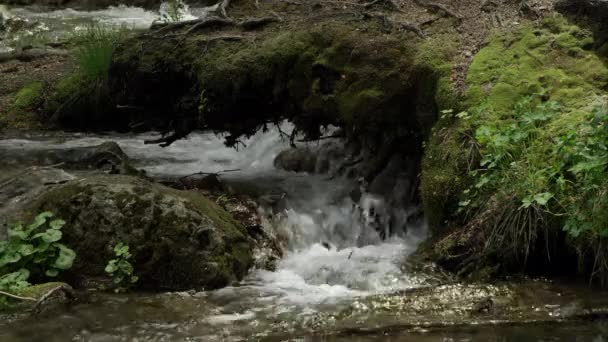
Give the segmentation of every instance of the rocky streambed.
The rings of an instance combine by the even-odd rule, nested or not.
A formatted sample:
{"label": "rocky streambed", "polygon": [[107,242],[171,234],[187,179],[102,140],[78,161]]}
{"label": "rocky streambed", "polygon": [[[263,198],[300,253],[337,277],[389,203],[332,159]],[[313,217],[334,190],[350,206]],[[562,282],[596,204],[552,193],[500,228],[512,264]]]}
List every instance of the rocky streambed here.
{"label": "rocky streambed", "polygon": [[[390,174],[363,188],[342,166],[350,157],[339,138],[319,145],[300,144],[300,154],[289,148],[289,141],[277,129],[256,134],[246,142],[246,148],[238,151],[225,147],[221,136],[197,133],[167,148],[142,144],[150,135],[128,136],[114,135],[98,136],[73,134],[17,137],[0,141],[0,154],[3,158],[2,217],[10,217],[33,205],[55,210],[66,222],[66,240],[79,254],[68,281],[79,289],[75,301],[51,302],[35,314],[23,313],[3,316],[0,338],[13,341],[118,340],[259,340],[280,341],[293,338],[335,341],[409,340],[480,339],[515,341],[543,338],[568,342],[573,336],[591,340],[603,335],[603,318],[608,312],[608,296],[583,286],[563,286],[544,280],[518,280],[491,284],[458,282],[429,264],[405,259],[428,234],[414,209],[390,206],[391,198],[408,187],[403,185],[389,186],[397,191],[381,195],[368,190],[398,175]],[[104,282],[100,255],[109,254],[112,240],[128,241],[135,257],[134,265],[143,289],[165,292],[154,294],[137,291],[120,295],[92,291]],[[381,239],[374,219],[396,219],[391,238]],[[201,171],[216,175],[213,182],[204,174],[186,182],[183,177]],[[185,181],[179,186],[198,190],[176,190],[156,183],[160,182],[174,186],[179,178]],[[309,165],[305,171],[287,171],[295,166]],[[180,215],[177,220],[163,215]],[[369,215],[372,208],[379,214]]]}
{"label": "rocky streambed", "polygon": [[[367,341],[538,341],[601,341],[607,337],[608,292],[574,282],[572,245],[556,243],[545,249],[532,247],[522,262],[518,243],[494,250],[488,247],[488,213],[469,209],[460,196],[470,193],[485,149],[475,130],[490,118],[499,131],[499,118],[510,124],[521,114],[537,129],[527,137],[537,139],[546,120],[557,118],[550,131],[561,135],[563,127],[585,122],[583,115],[604,98],[607,83],[606,1],[371,1],[234,1],[225,8],[197,1],[175,22],[160,22],[156,1],[131,1],[126,4],[83,1],[12,1],[18,6],[0,8],[0,128],[5,128],[0,139],[0,238],[6,237],[7,225],[17,219],[31,220],[38,212],[50,210],[65,221],[62,240],[76,252],[73,267],[57,280],[29,292],[21,310],[0,314],[0,340],[15,341],[201,341],[288,340]],[[130,33],[114,46],[100,79],[86,78],[76,60],[79,45],[65,39],[91,25],[109,28],[126,27]],[[114,294],[105,266],[118,242],[129,245],[136,282],[127,294]],[[560,113],[518,113],[512,108],[521,96],[545,102],[562,101]],[[519,203],[504,206],[494,199],[474,204],[522,211]],[[550,280],[536,276],[548,274],[569,276]],[[603,122],[599,109],[593,123]],[[538,239],[535,244],[555,243]]]}

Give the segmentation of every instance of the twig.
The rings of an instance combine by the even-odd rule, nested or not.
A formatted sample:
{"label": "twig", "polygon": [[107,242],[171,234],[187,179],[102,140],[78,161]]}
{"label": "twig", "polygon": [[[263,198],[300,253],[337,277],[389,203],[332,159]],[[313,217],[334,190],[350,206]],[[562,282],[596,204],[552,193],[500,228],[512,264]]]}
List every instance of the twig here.
{"label": "twig", "polygon": [[174,142],[187,136],[190,132],[185,133],[181,132],[174,132],[171,134],[158,139],[144,140],[144,144],[158,144],[162,147],[166,147],[170,145]]}
{"label": "twig", "polygon": [[46,293],[37,300],[37,302],[33,308],[32,311],[37,312],[39,312],[40,307],[55,293],[59,291],[62,291],[66,297],[70,300],[72,300],[76,298],[74,291],[69,285],[61,284]]}
{"label": "twig", "polygon": [[240,169],[226,169],[228,170],[224,170],[216,172],[204,172],[202,171],[187,175],[180,178],[180,182],[188,178],[198,175],[214,175],[218,176],[223,173],[238,172],[242,170]]}
{"label": "twig", "polygon": [[314,141],[325,140],[330,139],[343,137],[343,135],[341,134],[335,134],[333,135],[325,136],[314,139],[300,139],[296,141],[299,142],[310,142]]}
{"label": "twig", "polygon": [[2,295],[15,299],[26,301],[37,301],[37,299],[30,297],[23,297],[11,294],[11,293],[0,291],[0,295]]}

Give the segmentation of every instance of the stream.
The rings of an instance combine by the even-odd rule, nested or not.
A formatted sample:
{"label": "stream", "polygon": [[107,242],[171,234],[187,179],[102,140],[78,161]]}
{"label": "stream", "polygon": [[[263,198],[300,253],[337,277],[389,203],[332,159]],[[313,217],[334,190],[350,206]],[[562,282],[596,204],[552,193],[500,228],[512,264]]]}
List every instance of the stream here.
{"label": "stream", "polygon": [[[559,285],[545,280],[530,280],[493,284],[469,284],[455,282],[436,271],[432,266],[420,268],[405,261],[430,234],[423,219],[412,219],[418,208],[394,206],[388,203],[400,194],[362,192],[353,199],[352,190],[360,188],[359,181],[336,172],[343,160],[329,153],[323,156],[329,166],[324,173],[287,172],[274,167],[275,157],[290,146],[277,129],[271,128],[249,138],[237,149],[224,147],[222,136],[204,132],[194,133],[166,148],[143,144],[144,140],[156,137],[153,133],[134,135],[109,134],[103,135],[71,134],[5,138],[0,141],[0,150],[38,150],[93,146],[110,140],[118,143],[136,166],[155,179],[177,178],[200,172],[221,172],[221,180],[234,192],[251,196],[259,204],[265,227],[287,238],[287,251],[275,271],[254,269],[238,284],[214,291],[153,294],[145,293],[113,294],[92,292],[77,303],[35,316],[0,322],[0,341],[375,341],[604,341],[608,336],[608,324],[603,320],[608,312],[608,295],[582,286]],[[158,18],[158,13],[132,7],[118,7],[88,12],[68,9],[48,12],[27,8],[7,9],[0,5],[5,17],[21,18],[26,28],[0,41],[0,52],[8,51],[35,39],[59,41],[92,23],[145,28]],[[343,147],[338,139],[309,144],[323,151],[339,150]],[[489,299],[494,303],[491,312],[479,311],[477,305]],[[203,13],[205,9],[192,8],[187,17]]]}
{"label": "stream", "polygon": [[[271,210],[266,204],[269,196],[280,197],[283,202],[281,210],[265,222],[266,227],[288,237],[287,251],[274,272],[254,269],[240,284],[214,291],[154,294],[134,293],[119,295],[100,293],[88,293],[84,300],[61,309],[13,322],[0,322],[0,341],[234,341],[257,340],[280,341],[385,341],[468,341],[479,340],[502,341],[602,341],[608,327],[600,319],[608,306],[608,298],[586,288],[559,286],[546,281],[532,281],[489,285],[455,283],[430,270],[419,271],[404,261],[428,235],[424,221],[407,221],[408,209],[388,207],[383,195],[364,193],[356,203],[349,192],[357,185],[357,180],[344,177],[283,171],[275,168],[273,161],[280,152],[289,148],[289,142],[282,138],[277,128],[251,136],[239,150],[223,146],[223,137],[210,133],[194,133],[166,148],[142,143],[156,135],[146,134],[136,136],[68,134],[0,140],[0,149],[24,151],[92,146],[108,141],[117,142],[137,166],[154,178],[179,177],[198,172],[238,171],[222,173],[221,179],[234,191],[248,194],[257,200],[263,215]],[[380,213],[405,219],[392,224],[400,228],[383,241],[365,213],[372,204]],[[488,315],[474,313],[476,303],[490,296],[500,309]],[[340,140],[329,140],[321,151],[341,146]]]}

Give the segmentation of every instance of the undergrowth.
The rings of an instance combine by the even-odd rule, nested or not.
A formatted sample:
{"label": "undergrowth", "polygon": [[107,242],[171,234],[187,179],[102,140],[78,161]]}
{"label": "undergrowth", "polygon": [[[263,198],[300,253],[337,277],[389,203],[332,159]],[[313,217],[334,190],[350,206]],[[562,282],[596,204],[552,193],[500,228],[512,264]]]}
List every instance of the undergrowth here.
{"label": "undergrowth", "polygon": [[[61,230],[65,223],[62,219],[52,219],[53,214],[49,212],[43,212],[37,216],[30,225],[17,224],[8,228],[8,239],[0,242],[0,291],[11,293],[15,293],[30,286],[30,282],[38,282],[57,277],[60,272],[70,269],[76,256],[73,250],[59,242],[62,238]],[[0,309],[9,306],[8,298],[0,294]]]}
{"label": "undergrowth", "polygon": [[[525,268],[531,254],[539,259],[544,253],[550,263],[556,252],[561,256],[578,253],[580,269],[593,279],[604,281],[608,276],[608,254],[605,247],[608,234],[608,179],[606,175],[608,163],[608,96],[605,89],[608,84],[608,63],[593,51],[594,41],[591,33],[567,22],[563,17],[548,17],[538,26],[527,25],[513,32],[497,35],[478,53],[469,70],[468,78],[469,88],[466,98],[466,111],[455,114],[447,111],[435,130],[429,151],[443,148],[445,155],[434,153],[427,157],[423,180],[423,195],[428,202],[444,200],[438,203],[452,212],[451,220],[467,226],[474,225],[483,232],[481,254],[498,256],[502,261],[516,260]],[[464,179],[446,195],[436,184],[444,174]],[[559,246],[566,246],[570,251],[555,249]],[[453,206],[444,201],[456,198]]]}

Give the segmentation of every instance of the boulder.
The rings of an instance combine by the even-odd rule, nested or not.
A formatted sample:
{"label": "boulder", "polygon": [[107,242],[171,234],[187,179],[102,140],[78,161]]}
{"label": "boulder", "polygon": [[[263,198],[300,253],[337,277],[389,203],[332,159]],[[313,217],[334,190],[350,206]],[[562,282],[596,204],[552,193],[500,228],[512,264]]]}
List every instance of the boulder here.
{"label": "boulder", "polygon": [[199,193],[176,190],[135,177],[118,175],[94,175],[56,186],[42,194],[27,207],[25,217],[30,217],[41,211],[50,211],[66,221],[62,242],[74,249],[78,256],[73,267],[66,276],[68,282],[75,285],[83,284],[92,279],[105,277],[104,267],[114,257],[113,248],[119,241],[128,245],[133,256],[131,262],[139,279],[137,288],[153,290],[214,289],[228,285],[242,278],[253,264],[252,245],[245,228],[232,218],[230,214]]}
{"label": "boulder", "polygon": [[274,160],[274,167],[288,171],[301,172],[307,172],[311,173],[316,171],[317,154],[310,149],[297,147],[299,148],[293,148],[280,152]]}

